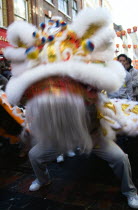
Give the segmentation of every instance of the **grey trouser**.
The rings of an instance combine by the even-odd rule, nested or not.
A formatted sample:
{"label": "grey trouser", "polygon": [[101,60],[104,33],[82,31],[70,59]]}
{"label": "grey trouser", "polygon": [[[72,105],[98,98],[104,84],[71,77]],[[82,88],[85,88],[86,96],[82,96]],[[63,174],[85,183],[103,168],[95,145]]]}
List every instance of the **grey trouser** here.
{"label": "grey trouser", "polygon": [[126,196],[126,197],[137,194],[137,190],[132,181],[132,176],[130,163],[128,157],[128,155],[123,152],[123,151],[115,142],[107,140],[103,140],[99,143],[98,148],[93,149],[93,153],[95,154],[102,159],[107,161],[109,165],[113,170],[113,171],[117,177],[121,180],[121,188],[122,194]]}
{"label": "grey trouser", "polygon": [[[97,155],[99,157],[107,161],[109,165],[113,170],[114,172],[121,181],[121,190],[123,195],[128,196],[134,195],[138,192],[132,181],[131,168],[128,157],[128,155],[123,152],[117,145],[115,142],[111,141],[102,140],[98,145],[98,147],[93,149],[93,153]],[[54,150],[47,150],[42,146],[38,144],[32,148],[29,153],[29,157],[34,171],[37,178],[41,183],[45,183],[47,182],[49,177],[48,171],[48,169],[46,174],[46,163],[55,160],[59,154]]]}

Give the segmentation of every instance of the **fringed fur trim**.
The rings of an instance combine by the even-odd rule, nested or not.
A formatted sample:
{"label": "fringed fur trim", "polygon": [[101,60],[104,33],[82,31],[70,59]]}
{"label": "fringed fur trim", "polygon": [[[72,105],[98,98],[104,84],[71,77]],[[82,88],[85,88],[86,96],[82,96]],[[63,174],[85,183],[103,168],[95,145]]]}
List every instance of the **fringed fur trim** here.
{"label": "fringed fur trim", "polygon": [[13,22],[8,28],[7,33],[7,38],[10,43],[11,44],[15,47],[18,47],[19,46],[19,42],[24,44],[28,47],[33,45],[35,41],[35,40],[32,35],[33,32],[37,30],[35,26],[27,22],[23,21],[17,21]]}
{"label": "fringed fur trim", "polygon": [[116,61],[112,61],[105,64],[95,64],[93,63],[89,64],[85,64],[81,62],[70,61],[68,62],[55,63],[53,64],[41,65],[37,67],[33,68],[28,71],[24,72],[21,76],[11,78],[7,86],[6,91],[8,98],[9,102],[13,104],[15,104],[20,101],[21,98],[25,90],[30,86],[36,82],[48,77],[53,76],[68,76],[76,80],[88,85],[91,85],[100,90],[105,90],[109,92],[114,91],[120,88],[122,85],[124,81],[125,76],[125,72],[123,67],[120,63]]}

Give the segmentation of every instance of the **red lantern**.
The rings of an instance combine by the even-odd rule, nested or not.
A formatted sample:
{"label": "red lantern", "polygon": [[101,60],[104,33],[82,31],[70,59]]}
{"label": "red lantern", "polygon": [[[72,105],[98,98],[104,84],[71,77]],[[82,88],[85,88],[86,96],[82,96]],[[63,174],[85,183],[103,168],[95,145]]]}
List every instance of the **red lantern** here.
{"label": "red lantern", "polygon": [[119,48],[119,44],[116,44],[116,47]]}
{"label": "red lantern", "polygon": [[124,31],[121,32],[122,36],[126,35],[126,31],[122,30]]}
{"label": "red lantern", "polygon": [[121,46],[124,48],[126,48],[126,45],[124,44]]}
{"label": "red lantern", "polygon": [[131,29],[129,27],[127,30],[128,35],[129,34],[131,33]]}
{"label": "red lantern", "polygon": [[121,36],[121,32],[119,31],[117,31],[116,34],[119,38]]}
{"label": "red lantern", "polygon": [[131,45],[129,43],[128,48],[131,48]]}
{"label": "red lantern", "polygon": [[138,48],[137,47],[137,45],[133,45],[134,49]]}
{"label": "red lantern", "polygon": [[133,28],[133,32],[136,32],[137,31],[137,27],[135,25]]}

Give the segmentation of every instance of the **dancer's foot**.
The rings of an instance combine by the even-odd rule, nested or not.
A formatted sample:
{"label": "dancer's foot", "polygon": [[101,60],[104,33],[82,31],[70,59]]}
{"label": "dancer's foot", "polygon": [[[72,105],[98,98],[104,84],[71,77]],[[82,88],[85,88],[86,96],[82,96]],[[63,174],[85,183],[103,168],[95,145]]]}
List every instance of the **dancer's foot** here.
{"label": "dancer's foot", "polygon": [[136,193],[136,195],[128,197],[127,200],[128,198],[128,205],[132,208],[138,209],[138,196]]}
{"label": "dancer's foot", "polygon": [[48,183],[42,184],[37,180],[39,179],[35,179],[32,183],[29,188],[29,192],[30,191],[34,192],[32,191],[38,191],[42,186],[46,186],[52,183],[51,182],[51,181],[46,182]]}
{"label": "dancer's foot", "polygon": [[57,163],[63,162],[64,161],[64,157],[62,153],[61,156],[60,154],[57,158]]}
{"label": "dancer's foot", "polygon": [[70,157],[74,157],[76,155],[75,152],[74,152],[70,150],[70,151],[67,152],[67,156]]}

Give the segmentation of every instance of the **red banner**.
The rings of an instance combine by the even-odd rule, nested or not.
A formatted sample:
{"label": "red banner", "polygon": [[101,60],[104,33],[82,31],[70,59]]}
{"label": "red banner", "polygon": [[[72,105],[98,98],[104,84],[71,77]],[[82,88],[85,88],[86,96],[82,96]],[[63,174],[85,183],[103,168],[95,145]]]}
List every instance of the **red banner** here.
{"label": "red banner", "polygon": [[8,46],[9,46],[9,44],[6,38],[6,34],[7,30],[3,28],[0,28],[0,54],[3,54],[3,49]]}

